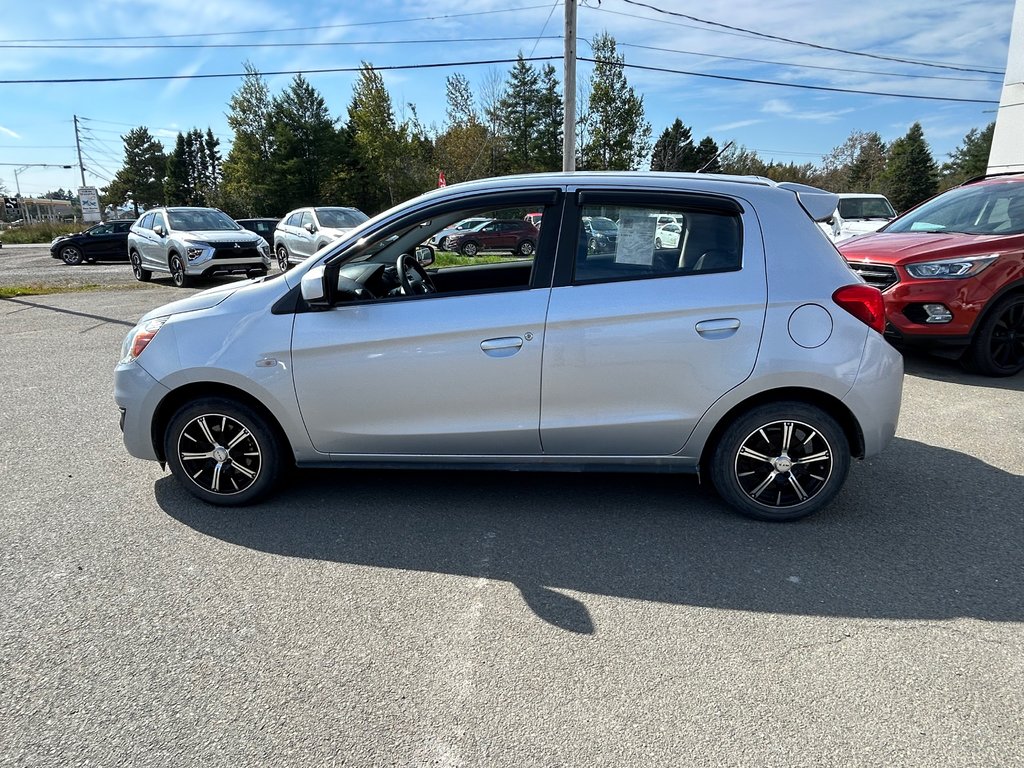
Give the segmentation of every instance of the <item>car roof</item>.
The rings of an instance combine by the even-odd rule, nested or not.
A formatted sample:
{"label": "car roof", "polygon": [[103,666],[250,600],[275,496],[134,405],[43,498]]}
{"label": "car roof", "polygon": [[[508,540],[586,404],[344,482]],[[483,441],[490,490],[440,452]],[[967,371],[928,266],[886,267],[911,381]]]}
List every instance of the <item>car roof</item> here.
{"label": "car roof", "polygon": [[1007,182],[1014,183],[1024,182],[1024,173],[1020,172],[1004,172],[1006,173],[989,174],[972,178],[962,183],[960,186],[968,186],[966,185],[1001,183]]}

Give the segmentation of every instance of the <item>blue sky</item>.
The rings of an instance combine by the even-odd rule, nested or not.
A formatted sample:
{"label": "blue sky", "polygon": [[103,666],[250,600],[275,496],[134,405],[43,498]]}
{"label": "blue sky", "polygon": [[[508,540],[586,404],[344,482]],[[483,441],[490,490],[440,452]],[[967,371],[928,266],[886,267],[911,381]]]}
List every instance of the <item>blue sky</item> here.
{"label": "blue sky", "polygon": [[[678,116],[699,138],[711,134],[720,146],[731,140],[778,162],[816,162],[855,130],[879,132],[887,142],[903,135],[914,121],[921,122],[935,158],[941,163],[969,129],[993,121],[1005,68],[1014,0],[956,3],[945,0],[862,0],[858,2],[651,0],[650,6],[703,20],[686,19],[623,0],[585,0],[578,10],[579,57],[591,56],[587,41],[603,30],[614,35],[627,64],[692,73],[626,69],[627,81],[641,94],[655,137]],[[87,2],[5,3],[0,15],[0,81],[235,73],[247,59],[263,71],[301,71],[326,98],[331,114],[344,119],[352,93],[353,72],[316,74],[311,70],[357,68],[362,60],[385,66],[512,59],[516,56],[562,57],[563,5],[542,0],[378,0],[374,2],[288,2],[284,0],[143,1],[93,0]],[[16,167],[22,195],[80,185],[72,115],[82,118],[86,183],[102,186],[121,165],[122,133],[143,124],[170,149],[177,131],[211,127],[226,154],[232,138],[224,114],[239,77],[95,83],[0,83],[0,183],[14,192]],[[445,114],[445,77],[461,71],[479,93],[488,81],[506,76],[509,63],[383,71],[399,119],[413,102],[424,125],[442,128]],[[963,103],[824,91],[700,77],[696,74],[842,89],[988,101],[994,103]],[[926,66],[782,42],[766,35],[876,56],[928,62]],[[267,76],[273,94],[286,88],[291,74]],[[593,65],[580,61],[577,76],[584,83]],[[72,171],[34,164],[76,164]],[[762,33],[759,37],[717,23]]]}

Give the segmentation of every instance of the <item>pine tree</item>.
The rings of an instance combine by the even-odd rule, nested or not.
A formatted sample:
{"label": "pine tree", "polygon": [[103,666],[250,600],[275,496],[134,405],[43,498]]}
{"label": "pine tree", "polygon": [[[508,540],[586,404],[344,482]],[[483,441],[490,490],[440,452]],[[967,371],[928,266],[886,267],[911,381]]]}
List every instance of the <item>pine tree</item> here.
{"label": "pine tree", "polygon": [[693,167],[684,169],[687,170],[700,171],[706,173],[733,173],[736,171],[728,171],[724,169],[719,157],[719,148],[717,144],[710,136],[706,136],[700,142],[695,151],[693,161]]}
{"label": "pine tree", "polygon": [[535,170],[540,171],[557,171],[562,169],[563,149],[564,106],[555,67],[546,62],[540,73],[540,90],[536,108],[536,120],[532,151]]}
{"label": "pine tree", "polygon": [[674,172],[693,171],[697,170],[696,157],[697,148],[693,143],[691,129],[683,124],[680,119],[676,118],[672,125],[665,129],[655,144],[652,154],[650,167],[651,171],[670,171]]}
{"label": "pine tree", "polygon": [[525,62],[521,52],[516,63],[510,72],[499,107],[502,118],[502,130],[506,145],[507,173],[527,173],[536,170],[534,152],[538,122],[537,106],[541,96],[540,78],[533,66]]}
{"label": "pine tree", "polygon": [[353,96],[348,109],[348,128],[352,137],[354,153],[358,166],[355,175],[360,208],[368,212],[375,212],[391,206],[397,201],[396,188],[398,169],[396,163],[398,139],[395,118],[390,95],[380,74],[364,61],[361,67],[359,77],[353,89]]}
{"label": "pine tree", "polygon": [[162,203],[164,198],[164,185],[166,170],[166,157],[161,144],[151,135],[146,127],[140,126],[130,131],[122,137],[124,144],[124,163],[104,192],[104,197],[115,202],[119,202],[129,198],[133,200],[136,216],[141,206],[151,207]]}
{"label": "pine tree", "polygon": [[587,110],[581,119],[586,125],[584,132],[588,138],[580,149],[580,168],[596,170],[629,170],[638,169],[650,150],[651,125],[644,119],[643,100],[627,82],[623,69],[624,57],[617,54],[615,40],[606,32],[594,37],[592,48],[596,63],[590,79],[590,95],[586,100]]}
{"label": "pine tree", "polygon": [[938,190],[937,177],[937,168],[924,137],[920,123],[915,122],[905,136],[894,141],[890,147],[884,178],[885,193],[894,207],[899,212],[905,211],[935,194]]}
{"label": "pine tree", "polygon": [[187,164],[188,159],[186,151],[185,136],[180,131],[177,135],[174,151],[167,157],[165,188],[165,204],[170,205],[188,205],[190,188]]}
{"label": "pine tree", "polygon": [[240,87],[231,97],[227,121],[234,133],[231,149],[222,165],[224,207],[235,215],[258,216],[284,213],[286,209],[277,209],[273,200],[274,177],[270,158],[274,147],[269,121],[271,101],[268,84],[251,63],[245,62],[246,74]]}
{"label": "pine tree", "polygon": [[996,122],[992,122],[984,129],[979,132],[977,128],[972,128],[965,136],[960,145],[951,152],[948,161],[942,165],[942,187],[947,188],[958,185],[969,179],[986,173]]}

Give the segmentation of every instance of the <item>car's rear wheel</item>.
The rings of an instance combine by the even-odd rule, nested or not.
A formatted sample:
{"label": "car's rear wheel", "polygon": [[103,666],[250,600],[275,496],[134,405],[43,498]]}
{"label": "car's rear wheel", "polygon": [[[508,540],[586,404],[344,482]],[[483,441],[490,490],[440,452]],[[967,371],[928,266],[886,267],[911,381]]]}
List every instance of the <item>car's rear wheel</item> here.
{"label": "car's rear wheel", "polygon": [[76,266],[82,264],[84,260],[83,252],[76,246],[69,245],[62,248],[59,254],[62,261],[69,266]]}
{"label": "car's rear wheel", "polygon": [[662,249],[663,246],[660,238],[656,238],[655,243],[656,249]]}
{"label": "car's rear wheel", "polygon": [[290,267],[289,260],[289,253],[287,248],[284,244],[279,244],[276,250],[276,255],[279,269],[283,272],[287,271]]}
{"label": "car's rear wheel", "polygon": [[461,253],[466,256],[471,257],[475,257],[479,252],[479,247],[477,243],[470,241],[463,244],[461,248]]}
{"label": "car's rear wheel", "polygon": [[190,493],[209,503],[226,506],[241,506],[255,502],[269,494],[280,478],[282,449],[274,430],[264,417],[244,404],[226,398],[212,397],[198,400],[182,407],[170,421],[164,437],[164,452],[171,470],[176,478]]}
{"label": "car's rear wheel", "polygon": [[141,257],[137,251],[132,251],[129,256],[130,261],[133,273],[136,279],[141,282],[147,282],[151,280],[152,276],[152,271],[144,269],[142,266]]}
{"label": "car's rear wheel", "polygon": [[961,360],[967,369],[984,375],[996,377],[1010,376],[1024,370],[1024,293],[1005,296],[986,314],[975,334],[971,345]]}
{"label": "car's rear wheel", "polygon": [[174,286],[181,288],[186,288],[191,286],[193,280],[186,274],[184,264],[181,258],[178,254],[174,253],[169,257],[169,268]]}
{"label": "car's rear wheel", "polygon": [[710,470],[713,485],[724,500],[744,515],[764,521],[786,521],[798,519],[820,510],[836,496],[844,484],[851,461],[850,446],[840,426],[831,416],[816,406],[797,402],[780,402],[756,407],[736,418],[725,430],[714,449]]}

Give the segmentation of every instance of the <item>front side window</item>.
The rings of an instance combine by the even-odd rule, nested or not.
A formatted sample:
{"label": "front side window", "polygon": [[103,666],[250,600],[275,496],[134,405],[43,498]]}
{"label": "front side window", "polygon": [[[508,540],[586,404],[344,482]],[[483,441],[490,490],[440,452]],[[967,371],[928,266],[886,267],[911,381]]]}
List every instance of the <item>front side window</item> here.
{"label": "front side window", "polygon": [[578,283],[719,272],[740,269],[742,256],[740,219],[738,214],[713,210],[687,209],[666,210],[648,207],[588,204],[582,207],[578,232],[574,282]]}
{"label": "front side window", "polygon": [[306,211],[301,214],[300,222],[299,226],[303,228],[313,224],[312,212]]}
{"label": "front side window", "polygon": [[888,232],[952,232],[983,235],[1024,233],[1024,183],[997,183],[972,185],[951,190],[927,202],[893,222],[882,231]]}

